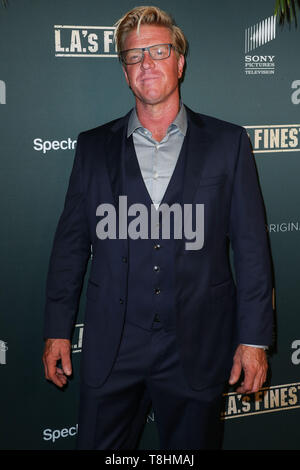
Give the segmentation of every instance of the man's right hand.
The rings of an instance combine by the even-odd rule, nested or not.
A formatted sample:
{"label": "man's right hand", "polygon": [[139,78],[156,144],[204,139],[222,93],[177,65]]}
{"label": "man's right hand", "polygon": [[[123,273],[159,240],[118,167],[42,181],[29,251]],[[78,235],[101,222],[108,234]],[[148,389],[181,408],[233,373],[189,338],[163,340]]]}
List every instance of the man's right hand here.
{"label": "man's right hand", "polygon": [[[72,373],[71,356],[70,352],[71,350],[71,344],[70,340],[66,339],[46,339],[43,357],[43,361],[45,370],[45,375],[46,379],[52,381],[56,385],[61,388],[67,383],[67,376],[70,376]],[[57,362],[61,359],[62,369],[57,366]]]}

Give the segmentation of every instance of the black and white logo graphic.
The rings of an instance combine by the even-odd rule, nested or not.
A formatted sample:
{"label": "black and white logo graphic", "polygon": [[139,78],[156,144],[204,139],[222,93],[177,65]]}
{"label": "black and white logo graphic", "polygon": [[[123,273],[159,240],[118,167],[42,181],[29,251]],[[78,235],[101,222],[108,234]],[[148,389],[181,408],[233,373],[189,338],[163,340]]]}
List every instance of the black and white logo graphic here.
{"label": "black and white logo graphic", "polygon": [[258,49],[275,39],[276,35],[276,16],[271,16],[245,29],[245,40],[245,73],[248,75],[273,75],[275,72],[275,56],[270,52],[263,54],[256,50]]}
{"label": "black and white logo graphic", "polygon": [[45,441],[49,441],[53,444],[59,439],[63,438],[74,437],[78,432],[78,424],[75,425],[61,429],[52,429],[50,428],[44,429],[43,434],[43,440]]}
{"label": "black and white logo graphic", "polygon": [[285,384],[272,386],[260,389],[260,390],[252,395],[252,400],[250,395],[245,395],[234,392],[223,394],[224,404],[224,410],[221,417],[224,420],[235,418],[241,418],[247,416],[251,416],[265,413],[278,412],[300,408],[300,382],[296,383]]}
{"label": "black and white logo graphic", "polygon": [[0,80],[0,104],[6,104],[6,85],[4,81],[2,80]]}
{"label": "black and white logo graphic", "polygon": [[8,349],[7,344],[7,343],[2,340],[0,340],[0,364],[5,365],[6,363],[6,354]]}
{"label": "black and white logo graphic", "polygon": [[292,342],[291,347],[293,350],[293,352],[291,356],[291,362],[295,365],[299,365],[300,363],[300,340],[298,339],[297,339]]}
{"label": "black and white logo graphic", "polygon": [[55,45],[55,57],[90,57],[105,58],[118,57],[116,51],[116,47],[113,40],[115,27],[106,26],[86,26],[54,25]]}
{"label": "black and white logo graphic", "polygon": [[282,124],[280,125],[272,125],[244,126],[250,138],[254,153],[267,153],[290,152],[300,152],[300,124]]}
{"label": "black and white logo graphic", "polygon": [[82,343],[84,327],[84,324],[76,324],[73,338],[72,351],[72,353],[76,353],[81,352],[82,348]]}
{"label": "black and white logo graphic", "polygon": [[294,91],[292,92],[291,99],[292,103],[296,105],[299,104],[300,104],[300,80],[294,80],[291,85],[291,88],[296,91]]}
{"label": "black and white logo graphic", "polygon": [[298,221],[282,221],[284,222],[280,222],[272,223],[268,224],[267,229],[270,234],[278,233],[295,232],[299,232],[300,230],[300,222]]}
{"label": "black and white logo graphic", "polygon": [[48,152],[53,151],[63,151],[70,150],[74,151],[76,147],[77,140],[75,138],[75,140],[69,137],[61,140],[56,140],[45,139],[38,137],[33,140],[33,149],[36,151],[41,152],[42,157],[48,153]]}

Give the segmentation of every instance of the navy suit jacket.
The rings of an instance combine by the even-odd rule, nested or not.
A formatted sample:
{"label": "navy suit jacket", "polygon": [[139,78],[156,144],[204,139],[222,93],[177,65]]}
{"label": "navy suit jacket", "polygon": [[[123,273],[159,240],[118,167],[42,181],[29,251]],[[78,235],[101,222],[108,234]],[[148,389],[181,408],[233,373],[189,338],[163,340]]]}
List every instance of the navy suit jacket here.
{"label": "navy suit jacket", "polygon": [[[204,246],[198,251],[185,250],[185,239],[176,240],[176,331],[183,369],[190,386],[200,389],[226,380],[230,371],[234,350],[239,343],[269,345],[272,340],[272,324],[273,320],[271,267],[263,205],[254,160],[246,131],[239,126],[194,112],[187,108],[188,122],[186,163],[183,190],[183,204],[204,204]],[[95,214],[98,205],[104,203],[114,204],[118,212],[118,199],[124,183],[124,158],[126,147],[128,115],[94,129],[81,133],[78,138],[76,153],[64,207],[56,232],[49,266],[44,334],[46,338],[71,338],[86,270],[92,246],[93,257],[88,281],[82,356],[83,380],[93,386],[100,386],[109,374],[120,343],[126,310],[128,264],[128,239],[99,240],[96,234],[96,226],[100,219]],[[234,270],[232,274],[229,245],[232,249]]]}

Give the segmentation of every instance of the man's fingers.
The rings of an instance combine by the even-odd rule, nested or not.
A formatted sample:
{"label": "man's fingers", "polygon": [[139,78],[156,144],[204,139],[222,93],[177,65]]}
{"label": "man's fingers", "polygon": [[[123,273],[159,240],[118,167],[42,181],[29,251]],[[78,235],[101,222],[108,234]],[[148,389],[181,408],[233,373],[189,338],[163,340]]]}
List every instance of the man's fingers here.
{"label": "man's fingers", "polygon": [[254,385],[255,391],[257,391],[263,387],[265,383],[267,378],[267,374],[265,370],[264,370],[261,372],[262,373],[257,375]]}
{"label": "man's fingers", "polygon": [[242,368],[244,372],[244,379],[240,386],[235,390],[239,393],[255,393],[262,387],[266,379],[268,365],[265,351],[261,348],[257,347],[244,345],[240,344],[236,350],[234,358],[233,365],[229,382],[232,386],[237,380],[236,379],[238,372],[240,375]]}
{"label": "man's fingers", "polygon": [[[63,339],[47,339],[43,356],[43,360],[45,372],[46,379],[51,381],[60,388],[66,384],[67,380],[66,375],[71,375],[72,371],[71,361],[70,354],[71,345],[69,340]],[[57,362],[61,359],[62,368],[57,368]]]}
{"label": "man's fingers", "polygon": [[56,379],[60,384],[62,386],[67,384],[67,378],[63,370],[59,368],[57,368],[56,371]]}
{"label": "man's fingers", "polygon": [[45,375],[46,379],[48,379],[48,368],[47,363],[43,354],[42,360],[43,360]]}
{"label": "man's fingers", "polygon": [[45,375],[48,380],[52,380],[51,378],[55,375],[56,371],[56,360],[51,359],[51,357],[47,357],[47,356],[43,358],[43,360],[45,368]]}
{"label": "man's fingers", "polygon": [[237,392],[240,393],[252,393],[254,382],[254,376],[249,374],[245,373],[245,377],[243,382],[242,382],[241,386],[237,388]]}
{"label": "man's fingers", "polygon": [[63,372],[68,376],[72,374],[72,368],[70,356],[70,352],[68,349],[67,351],[63,351],[61,355],[61,360]]}
{"label": "man's fingers", "polygon": [[266,378],[266,374],[262,371],[257,371],[259,372],[246,370],[245,372],[245,376],[244,380],[241,385],[236,391],[239,393],[254,393],[258,391],[262,387],[264,383]]}
{"label": "man's fingers", "polygon": [[253,388],[253,392],[256,392],[263,387],[263,385],[266,380],[266,375],[265,371],[261,370],[260,373],[257,374],[254,380]]}
{"label": "man's fingers", "polygon": [[231,376],[230,374],[229,384],[233,385],[234,384],[239,380],[241,374],[242,368],[240,361],[236,360],[235,360],[233,364],[233,366],[231,370]]}
{"label": "man's fingers", "polygon": [[63,386],[67,383],[67,379],[62,369],[55,367],[56,368],[51,368],[49,373],[47,379],[51,381],[56,385],[61,388]]}
{"label": "man's fingers", "polygon": [[[59,370],[56,366],[56,360],[55,362],[49,361],[48,364],[48,377],[46,377],[48,380],[52,381],[56,385],[60,387],[64,384],[64,382],[60,373],[58,372]],[[61,373],[63,373],[62,370]]]}

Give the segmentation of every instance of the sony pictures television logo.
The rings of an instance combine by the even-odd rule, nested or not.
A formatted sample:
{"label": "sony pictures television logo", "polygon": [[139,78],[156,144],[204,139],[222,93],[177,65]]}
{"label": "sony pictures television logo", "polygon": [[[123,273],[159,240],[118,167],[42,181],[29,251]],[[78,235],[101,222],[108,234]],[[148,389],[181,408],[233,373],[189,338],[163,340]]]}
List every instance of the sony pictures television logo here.
{"label": "sony pictures television logo", "polygon": [[246,75],[274,75],[275,71],[275,56],[270,52],[269,47],[265,48],[264,46],[276,38],[276,15],[263,19],[263,20],[245,29],[244,47],[245,55],[245,60],[244,69]]}
{"label": "sony pictures television logo", "polygon": [[62,57],[117,57],[116,48],[113,38],[115,28],[108,26],[86,26],[54,25],[55,49],[55,57]]}

